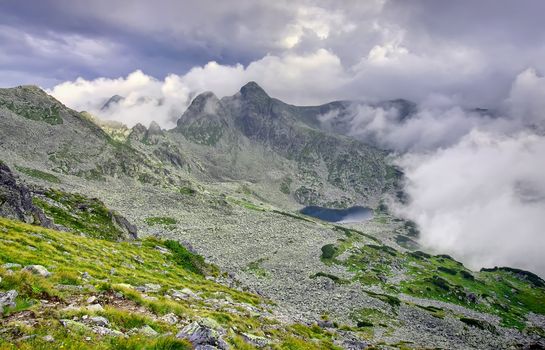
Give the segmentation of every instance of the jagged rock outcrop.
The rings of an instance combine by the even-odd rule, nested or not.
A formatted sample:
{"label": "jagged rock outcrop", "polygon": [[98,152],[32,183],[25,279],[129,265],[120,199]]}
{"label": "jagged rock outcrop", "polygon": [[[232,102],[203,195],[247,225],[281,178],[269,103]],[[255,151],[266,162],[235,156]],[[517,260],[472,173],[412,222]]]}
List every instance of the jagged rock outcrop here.
{"label": "jagged rock outcrop", "polygon": [[40,225],[46,227],[52,227],[51,221],[46,217],[42,211],[33,204],[31,193],[27,187],[22,184],[18,184],[16,179],[10,168],[5,164],[0,161],[0,216],[18,220],[28,223]]}

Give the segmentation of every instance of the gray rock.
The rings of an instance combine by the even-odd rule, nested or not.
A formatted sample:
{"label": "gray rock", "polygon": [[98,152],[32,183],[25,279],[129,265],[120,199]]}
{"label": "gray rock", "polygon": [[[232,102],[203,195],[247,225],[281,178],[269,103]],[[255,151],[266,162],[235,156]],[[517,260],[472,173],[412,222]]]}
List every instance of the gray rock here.
{"label": "gray rock", "polygon": [[51,274],[44,266],[40,265],[28,265],[22,270],[27,271],[28,271],[32,273],[43,277],[47,277],[51,276]]}
{"label": "gray rock", "polygon": [[148,283],[144,284],[146,285],[134,287],[136,290],[141,292],[148,293],[155,293],[159,292],[162,286],[158,284]]}
{"label": "gray rock", "polygon": [[17,291],[13,290],[10,290],[6,292],[0,292],[0,307],[5,307],[3,306],[10,307],[15,307],[15,300],[18,295]]}
{"label": "gray rock", "polygon": [[266,346],[270,344],[271,342],[269,339],[251,334],[247,333],[241,333],[242,338],[248,343],[256,347],[261,348]]}
{"label": "gray rock", "polygon": [[138,330],[138,333],[147,337],[154,337],[160,334],[148,325],[145,325]]}
{"label": "gray rock", "polygon": [[216,322],[208,319],[205,319],[193,322],[185,327],[178,333],[176,337],[182,339],[187,339],[197,349],[223,349],[221,350],[229,349],[229,345],[221,338],[225,333],[224,329],[218,326]]}
{"label": "gray rock", "polygon": [[173,313],[168,313],[161,317],[160,320],[171,325],[178,323],[178,317]]}
{"label": "gray rock", "polygon": [[172,298],[177,299],[187,300],[188,299],[201,299],[198,295],[194,293],[191,289],[187,288],[183,288],[182,290],[178,290],[172,289],[169,290],[169,294]]}
{"label": "gray rock", "polygon": [[169,251],[167,248],[160,246],[155,246],[155,249],[159,251],[161,253],[167,255],[171,255],[170,249]]}
{"label": "gray rock", "polygon": [[103,311],[104,310],[102,306],[99,304],[94,304],[87,306],[87,308],[86,308],[88,311],[95,312]]}
{"label": "gray rock", "polygon": [[104,317],[98,316],[94,316],[89,318],[89,321],[94,324],[98,326],[106,327],[109,326],[109,321]]}

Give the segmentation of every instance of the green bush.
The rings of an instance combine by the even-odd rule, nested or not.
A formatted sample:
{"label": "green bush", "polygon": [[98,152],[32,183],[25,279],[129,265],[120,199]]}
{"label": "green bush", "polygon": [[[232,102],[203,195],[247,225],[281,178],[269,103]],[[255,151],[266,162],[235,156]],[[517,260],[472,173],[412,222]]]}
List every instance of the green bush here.
{"label": "green bush", "polygon": [[333,244],[326,244],[328,245],[324,245],[321,249],[322,253],[321,258],[324,259],[332,259],[335,255],[337,252],[338,248]]}

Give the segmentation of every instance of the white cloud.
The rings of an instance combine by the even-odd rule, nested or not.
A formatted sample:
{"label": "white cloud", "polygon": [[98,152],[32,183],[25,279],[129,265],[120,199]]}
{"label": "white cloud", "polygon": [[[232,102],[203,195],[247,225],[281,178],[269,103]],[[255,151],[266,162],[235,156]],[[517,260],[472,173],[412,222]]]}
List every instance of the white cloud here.
{"label": "white cloud", "polygon": [[398,209],[401,214],[416,221],[422,230],[421,243],[437,252],[449,253],[477,269],[484,266],[512,266],[530,270],[545,276],[545,260],[543,259],[545,215],[545,164],[542,159],[545,154],[545,137],[524,133],[511,136],[504,136],[488,132],[472,131],[454,146],[429,154],[407,154],[398,161],[405,170],[408,181],[406,190],[411,199],[409,205]]}

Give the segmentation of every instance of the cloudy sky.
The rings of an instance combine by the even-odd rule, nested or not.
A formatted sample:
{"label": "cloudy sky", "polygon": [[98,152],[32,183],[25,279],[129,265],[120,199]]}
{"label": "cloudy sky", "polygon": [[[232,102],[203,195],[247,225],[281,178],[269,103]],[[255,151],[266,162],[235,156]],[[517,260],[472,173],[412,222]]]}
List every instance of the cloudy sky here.
{"label": "cloudy sky", "polygon": [[[374,101],[404,97],[419,104],[415,115],[400,123],[396,110],[356,105],[350,134],[365,141],[370,139],[396,153],[394,160],[406,171],[410,205],[396,208],[400,214],[417,221],[422,230],[421,243],[433,250],[454,255],[473,267],[507,265],[531,269],[545,276],[545,230],[545,100],[545,45],[544,2],[539,0],[435,1],[431,0],[307,1],[183,1],[46,0],[40,1],[0,1],[0,86],[37,84],[74,109],[91,111],[104,118],[120,120],[129,125],[154,121],[171,128],[196,93],[211,90],[220,96],[234,94],[246,81],[255,80],[271,94],[293,104],[316,104],[338,99]],[[99,109],[110,96],[118,94],[126,99],[108,110]],[[477,107],[490,109],[486,113],[471,111]]]}

